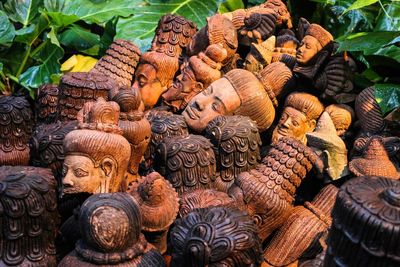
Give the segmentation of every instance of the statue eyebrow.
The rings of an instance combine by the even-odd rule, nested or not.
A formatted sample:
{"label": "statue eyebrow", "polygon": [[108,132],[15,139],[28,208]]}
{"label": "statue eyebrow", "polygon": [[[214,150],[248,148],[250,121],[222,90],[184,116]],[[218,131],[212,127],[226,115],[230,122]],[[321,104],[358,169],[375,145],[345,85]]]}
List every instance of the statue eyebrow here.
{"label": "statue eyebrow", "polygon": [[216,100],[217,100],[221,103],[223,107],[225,112],[227,111],[227,109],[224,103],[219,96],[214,96]]}

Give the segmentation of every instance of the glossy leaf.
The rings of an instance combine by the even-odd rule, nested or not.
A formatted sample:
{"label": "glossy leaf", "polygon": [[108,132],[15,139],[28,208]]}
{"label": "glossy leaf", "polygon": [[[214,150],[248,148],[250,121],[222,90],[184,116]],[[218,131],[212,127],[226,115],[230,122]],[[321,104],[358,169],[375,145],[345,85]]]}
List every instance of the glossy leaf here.
{"label": "glossy leaf", "polygon": [[74,55],[72,56],[61,65],[61,71],[66,72],[88,72],[94,67],[97,62],[97,59],[87,56],[80,55],[78,54],[79,55]]}
{"label": "glossy leaf", "polygon": [[4,5],[4,9],[5,11],[8,15],[10,19],[16,22],[17,22],[21,23],[25,28],[32,20],[39,16],[39,7],[43,6],[43,1],[41,0],[7,0]]}
{"label": "glossy leaf", "polygon": [[389,43],[399,36],[400,32],[391,32],[362,32],[341,37],[342,38],[336,39],[339,43],[339,51],[358,51],[371,50],[375,49],[377,50],[383,46]]}
{"label": "glossy leaf", "polygon": [[13,40],[15,36],[15,29],[13,25],[9,20],[5,12],[4,12],[0,10],[0,45],[5,45],[9,46],[10,44]]}
{"label": "glossy leaf", "polygon": [[221,3],[218,9],[218,12],[221,13],[225,13],[233,11],[238,9],[242,9],[244,8],[244,4],[243,4],[242,0],[226,0],[225,2]]}
{"label": "glossy leaf", "polygon": [[71,48],[75,49],[80,52],[90,55],[98,55],[99,50],[100,46],[100,39],[99,35],[92,33],[77,25],[73,25],[63,32],[59,37],[60,42],[64,45]]}
{"label": "glossy leaf", "polygon": [[378,103],[381,109],[383,114],[385,114],[395,109],[396,108],[400,107],[400,85],[398,84],[375,84],[375,96]]}
{"label": "glossy leaf", "polygon": [[379,1],[377,0],[356,0],[352,5],[347,8],[344,12],[345,13],[351,10],[354,10],[363,8],[363,7],[371,5]]}
{"label": "glossy leaf", "polygon": [[[379,17],[378,15],[376,26],[374,30],[377,31],[400,31],[400,2],[394,2],[394,1],[389,4],[384,6],[386,10],[387,14],[381,10],[380,9]],[[388,14],[389,16],[386,15]]]}
{"label": "glossy leaf", "polygon": [[41,15],[37,20],[35,24],[31,24],[29,27],[22,31],[17,31],[17,35],[15,39],[15,41],[19,42],[24,43],[30,46],[47,28],[48,30],[49,22],[45,16]]}
{"label": "glossy leaf", "polygon": [[158,0],[150,0],[147,5],[134,7],[134,13],[135,15],[128,18],[121,18],[118,20],[116,32],[116,38],[120,38],[130,40],[137,44],[144,52],[150,45],[159,20],[162,16],[168,13],[183,16],[188,19],[193,21],[199,29],[206,24],[206,17],[213,15],[217,11],[219,4],[224,1],[218,0],[210,0],[206,1],[200,0],[170,0],[166,1]]}
{"label": "glossy leaf", "polygon": [[37,88],[41,85],[46,83],[50,83],[51,79],[50,78],[52,74],[60,73],[60,65],[59,60],[63,57],[64,53],[63,49],[51,43],[49,39],[44,42],[32,53],[32,57],[38,64],[27,69],[24,73],[19,76],[19,82],[24,86],[30,88]]}

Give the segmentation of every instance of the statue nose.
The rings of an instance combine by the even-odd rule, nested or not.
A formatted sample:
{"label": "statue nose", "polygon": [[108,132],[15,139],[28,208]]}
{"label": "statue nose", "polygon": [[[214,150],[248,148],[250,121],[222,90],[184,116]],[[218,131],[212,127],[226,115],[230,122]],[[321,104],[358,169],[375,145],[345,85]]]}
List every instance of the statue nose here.
{"label": "statue nose", "polygon": [[203,101],[199,99],[197,99],[194,104],[195,104],[195,107],[199,110],[201,111],[204,110],[206,102],[205,104],[205,101]]}
{"label": "statue nose", "polygon": [[71,187],[75,184],[74,183],[70,177],[71,176],[67,174],[64,178],[63,181],[63,186],[66,187]]}

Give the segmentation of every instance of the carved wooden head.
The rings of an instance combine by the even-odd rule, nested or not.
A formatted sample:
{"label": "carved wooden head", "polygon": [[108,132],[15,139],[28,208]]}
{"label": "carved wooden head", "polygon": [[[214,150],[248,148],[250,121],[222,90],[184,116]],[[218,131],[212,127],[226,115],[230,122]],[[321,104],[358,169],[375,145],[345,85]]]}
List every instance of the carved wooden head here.
{"label": "carved wooden head", "polygon": [[337,133],[338,136],[343,136],[350,126],[355,116],[354,111],[350,106],[343,104],[331,104],[325,108],[325,111],[327,111],[331,118],[335,126]]}

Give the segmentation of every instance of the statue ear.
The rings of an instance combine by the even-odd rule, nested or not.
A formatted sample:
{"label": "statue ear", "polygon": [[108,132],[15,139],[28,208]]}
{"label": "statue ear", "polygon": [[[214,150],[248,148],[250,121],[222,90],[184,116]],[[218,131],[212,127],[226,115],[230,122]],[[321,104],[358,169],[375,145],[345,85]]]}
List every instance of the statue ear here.
{"label": "statue ear", "polygon": [[195,90],[193,91],[197,92],[201,92],[203,89],[203,84],[200,82],[196,82],[195,87],[194,86]]}
{"label": "statue ear", "polygon": [[115,170],[115,161],[110,158],[104,158],[102,161],[100,166],[105,175],[109,177]]}
{"label": "statue ear", "polygon": [[309,125],[310,129],[308,130],[313,131],[314,131],[316,127],[316,120],[313,119],[309,121]]}

